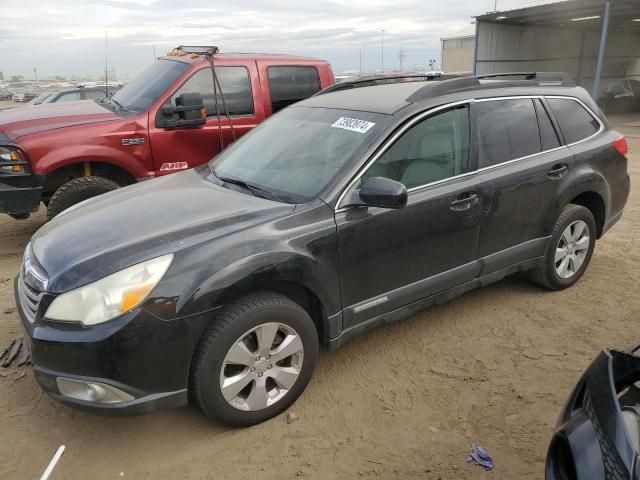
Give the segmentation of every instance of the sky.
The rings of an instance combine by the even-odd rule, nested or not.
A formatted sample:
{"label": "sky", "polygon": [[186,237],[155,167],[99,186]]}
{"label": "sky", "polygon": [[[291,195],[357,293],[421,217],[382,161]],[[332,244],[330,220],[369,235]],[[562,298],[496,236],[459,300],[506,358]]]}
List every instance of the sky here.
{"label": "sky", "polygon": [[[283,53],[311,56],[328,60],[336,71],[359,70],[361,50],[364,71],[379,70],[382,65],[382,32],[384,28],[384,70],[398,69],[400,47],[404,52],[404,69],[428,69],[429,59],[440,61],[440,38],[470,26],[474,16],[494,9],[494,0],[240,0],[233,1],[219,0],[0,0],[0,69],[6,78],[17,74],[33,79],[35,67],[39,77],[66,76],[97,76],[105,71],[105,29],[108,33],[107,63],[119,79],[131,78],[154,61],[154,50],[158,57],[180,44],[220,46],[221,51]],[[499,10],[530,6],[542,2],[535,0],[498,0]]]}

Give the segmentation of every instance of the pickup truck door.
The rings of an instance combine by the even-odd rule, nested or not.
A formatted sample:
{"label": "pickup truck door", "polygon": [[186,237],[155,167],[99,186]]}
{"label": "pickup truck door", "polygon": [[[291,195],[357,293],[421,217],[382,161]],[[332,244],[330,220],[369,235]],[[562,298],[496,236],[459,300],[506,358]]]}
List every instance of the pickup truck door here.
{"label": "pickup truck door", "polygon": [[257,69],[254,61],[246,62],[226,62],[222,64],[216,64],[216,70],[222,89],[223,96],[231,117],[231,123],[226,117],[219,93],[218,100],[220,109],[222,113],[220,119],[216,115],[212,73],[210,67],[206,66],[194,71],[171,93],[163,104],[175,104],[175,98],[182,93],[198,93],[202,95],[207,113],[207,120],[204,126],[193,128],[156,128],[156,117],[161,107],[149,111],[149,134],[154,166],[157,175],[163,175],[198,166],[208,161],[220,152],[220,128],[223,132],[224,148],[233,142],[232,127],[237,139],[265,119],[265,115]]}

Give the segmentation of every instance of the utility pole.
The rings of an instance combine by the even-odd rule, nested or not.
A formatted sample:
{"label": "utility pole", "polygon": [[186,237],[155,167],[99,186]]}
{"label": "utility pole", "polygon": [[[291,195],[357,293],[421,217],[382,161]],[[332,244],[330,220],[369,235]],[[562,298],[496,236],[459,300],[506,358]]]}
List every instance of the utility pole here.
{"label": "utility pole", "polygon": [[362,47],[360,47],[359,52],[359,69],[360,75],[362,75],[363,67],[362,61],[363,51]]}
{"label": "utility pole", "polygon": [[400,72],[403,72],[403,66],[404,60],[406,57],[403,47],[400,47],[398,55],[399,61],[399,68]]}
{"label": "utility pole", "polygon": [[384,72],[384,35],[385,31],[383,28],[381,31],[382,36],[381,37],[381,72]]}
{"label": "utility pole", "polygon": [[37,69],[34,67],[33,69],[35,77],[35,81],[38,82]]}
{"label": "utility pole", "polygon": [[107,98],[109,97],[108,84],[108,33],[106,29],[105,30],[105,97]]}
{"label": "utility pole", "polygon": [[155,45],[152,45],[153,51],[153,58],[154,64],[157,60]]}

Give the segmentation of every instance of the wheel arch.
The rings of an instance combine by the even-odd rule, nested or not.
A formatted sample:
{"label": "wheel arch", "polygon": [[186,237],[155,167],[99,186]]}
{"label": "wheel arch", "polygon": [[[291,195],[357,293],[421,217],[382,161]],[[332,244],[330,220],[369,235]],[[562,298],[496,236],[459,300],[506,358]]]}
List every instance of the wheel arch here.
{"label": "wheel arch", "polygon": [[326,308],[321,299],[320,295],[313,289],[301,282],[283,278],[272,278],[260,277],[244,279],[230,286],[220,293],[218,300],[218,304],[225,304],[246,295],[263,291],[278,293],[289,298],[304,309],[310,316],[315,326],[320,344],[326,345],[328,341],[329,331],[328,318],[326,312]]}
{"label": "wheel arch", "polygon": [[586,190],[576,195],[569,203],[582,206],[588,209],[594,217],[596,224],[596,238],[600,238],[603,232],[606,216],[606,206],[605,201],[601,194],[590,190]]}
{"label": "wheel arch", "polygon": [[121,186],[129,185],[136,182],[136,178],[128,170],[117,164],[106,161],[95,161],[89,159],[82,161],[78,161],[61,165],[47,174],[43,190],[45,196],[49,196],[55,192],[59,187],[70,180],[86,176],[97,176],[106,178],[113,181]]}

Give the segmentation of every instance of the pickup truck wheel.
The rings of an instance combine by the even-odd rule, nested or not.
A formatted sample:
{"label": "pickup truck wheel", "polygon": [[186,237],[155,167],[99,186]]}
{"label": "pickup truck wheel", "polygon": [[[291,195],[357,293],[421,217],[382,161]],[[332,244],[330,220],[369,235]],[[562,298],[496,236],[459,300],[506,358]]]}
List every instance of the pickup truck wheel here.
{"label": "pickup truck wheel", "polygon": [[73,179],[60,186],[51,197],[47,206],[47,220],[51,220],[57,215],[66,209],[80,202],[88,199],[117,189],[120,187],[116,182],[102,177],[91,176]]}
{"label": "pickup truck wheel", "polygon": [[275,293],[265,292],[246,296],[225,307],[216,317],[213,323],[201,340],[194,357],[190,385],[192,397],[207,417],[235,426],[249,426],[271,418],[286,410],[301,394],[310,379],[314,369],[319,349],[318,336],[312,320],[304,309],[285,296]]}
{"label": "pickup truck wheel", "polygon": [[529,272],[529,277],[532,281],[552,290],[558,290],[566,288],[577,282],[584,273],[591,259],[596,240],[596,225],[593,215],[587,208],[573,204],[569,204],[564,209],[558,219],[553,230],[548,250],[542,263],[535,269]]}

